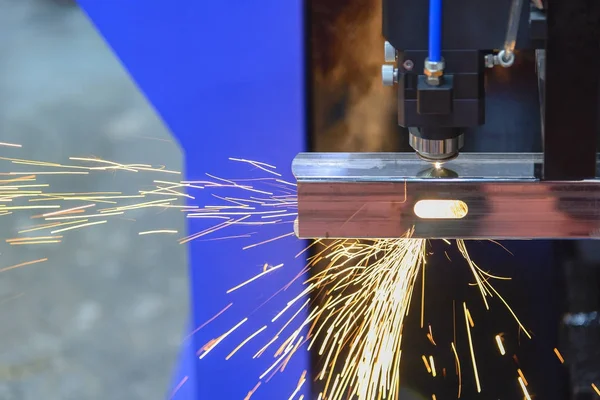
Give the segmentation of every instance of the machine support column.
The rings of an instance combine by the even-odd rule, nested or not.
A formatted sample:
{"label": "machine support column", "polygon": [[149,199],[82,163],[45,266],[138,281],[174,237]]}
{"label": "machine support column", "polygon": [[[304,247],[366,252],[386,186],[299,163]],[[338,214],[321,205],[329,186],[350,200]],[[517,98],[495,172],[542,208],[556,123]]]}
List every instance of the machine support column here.
{"label": "machine support column", "polygon": [[544,157],[543,180],[577,180],[595,177],[595,168],[599,123],[600,55],[600,2],[585,0],[548,0],[547,15],[547,34],[545,84],[545,92],[543,145]]}

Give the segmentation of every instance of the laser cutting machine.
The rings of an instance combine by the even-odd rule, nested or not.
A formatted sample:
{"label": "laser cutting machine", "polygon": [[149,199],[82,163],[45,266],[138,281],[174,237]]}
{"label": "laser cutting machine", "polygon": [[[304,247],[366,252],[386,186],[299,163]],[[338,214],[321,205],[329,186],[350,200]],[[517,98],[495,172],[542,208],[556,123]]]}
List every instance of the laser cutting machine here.
{"label": "laser cutting machine", "polygon": [[[597,209],[596,152],[598,114],[600,2],[591,0],[550,0],[544,1],[482,0],[382,0],[383,6],[383,83],[397,93],[399,135],[418,153],[370,154],[299,154],[293,165],[299,188],[299,216],[296,228],[299,237],[398,237],[414,226],[415,237],[508,238],[597,238],[600,219]],[[295,154],[306,149],[304,104],[306,39],[302,1],[216,2],[104,2],[80,0],[81,4],[188,154],[186,158],[186,175],[196,177],[211,171],[234,175],[226,159],[234,154],[261,160],[267,152],[273,164],[286,165]],[[584,398],[593,398],[588,383],[599,377],[598,336],[598,289],[588,264],[600,263],[591,241],[560,241],[544,247],[537,241],[529,243],[534,250],[571,246],[578,257],[565,258],[569,303],[566,324],[569,348],[563,348],[571,373],[573,392]],[[210,308],[235,281],[227,279],[264,260],[245,252],[243,264],[236,258],[237,242],[195,242],[190,245],[192,309],[191,327],[201,325],[218,311]],[[186,381],[176,398],[243,398],[265,366],[260,364],[228,364],[223,360],[200,365],[194,352],[211,338],[204,330],[193,337],[175,382]],[[469,211],[460,218],[430,219],[417,217],[414,207],[419,200],[464,201]],[[263,386],[255,398],[279,398],[309,363],[308,357],[294,359],[280,379]],[[246,295],[222,326],[240,321],[254,305]],[[298,253],[305,246],[300,242],[278,244],[276,258]],[[285,285],[291,277],[279,275],[269,285]],[[532,256],[546,262],[555,255]],[[205,265],[227,265],[227,269],[209,268]],[[282,305],[275,299],[270,312]],[[189,221],[192,231],[197,228],[195,221]],[[241,335],[253,333],[250,326]]]}
{"label": "laser cutting machine", "polygon": [[[298,181],[299,214],[294,228],[300,238],[398,238],[411,231],[414,238],[504,239],[587,239],[600,237],[600,181],[598,177],[597,149],[600,115],[600,2],[580,0],[498,0],[490,1],[468,0],[383,0],[383,84],[397,92],[397,118],[401,136],[411,145],[414,153],[299,153],[292,168]],[[552,242],[552,250],[566,271],[567,313],[563,319],[565,342],[571,356],[572,398],[587,399],[594,395],[587,381],[600,378],[597,348],[600,338],[599,246],[589,241]]]}

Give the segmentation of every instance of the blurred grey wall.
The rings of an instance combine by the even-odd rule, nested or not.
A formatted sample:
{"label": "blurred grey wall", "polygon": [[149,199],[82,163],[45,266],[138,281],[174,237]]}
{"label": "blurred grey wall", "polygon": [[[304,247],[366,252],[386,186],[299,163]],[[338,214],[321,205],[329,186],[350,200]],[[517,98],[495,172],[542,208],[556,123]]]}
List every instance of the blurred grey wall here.
{"label": "blurred grey wall", "polygon": [[[55,245],[9,246],[4,239],[16,236],[18,230],[36,223],[29,219],[32,213],[20,212],[0,217],[0,268],[47,256],[47,262],[0,273],[0,399],[112,399],[164,399],[182,338],[188,310],[188,288],[185,250],[172,235],[138,236],[140,231],[169,228],[184,232],[183,214],[179,211],[146,209],[137,211],[125,219],[113,219],[106,224],[66,233],[62,243]],[[20,149],[0,147],[0,156],[67,163],[70,156],[95,156],[124,163],[160,164],[178,171],[183,163],[180,151],[168,132],[86,18],[75,6],[51,0],[0,0],[0,142],[21,143]],[[84,177],[54,176],[44,178],[55,191],[127,191],[148,189],[150,182],[160,176],[121,171],[114,173],[99,173]],[[0,160],[0,174],[17,168]]]}

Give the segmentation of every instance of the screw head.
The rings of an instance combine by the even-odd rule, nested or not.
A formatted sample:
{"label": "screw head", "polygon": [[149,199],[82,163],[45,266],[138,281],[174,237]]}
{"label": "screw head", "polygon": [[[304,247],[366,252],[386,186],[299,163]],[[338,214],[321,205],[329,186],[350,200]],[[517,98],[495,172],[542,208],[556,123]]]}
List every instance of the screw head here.
{"label": "screw head", "polygon": [[411,71],[414,67],[414,63],[412,60],[408,59],[409,60],[405,60],[402,65],[405,70],[407,71]]}

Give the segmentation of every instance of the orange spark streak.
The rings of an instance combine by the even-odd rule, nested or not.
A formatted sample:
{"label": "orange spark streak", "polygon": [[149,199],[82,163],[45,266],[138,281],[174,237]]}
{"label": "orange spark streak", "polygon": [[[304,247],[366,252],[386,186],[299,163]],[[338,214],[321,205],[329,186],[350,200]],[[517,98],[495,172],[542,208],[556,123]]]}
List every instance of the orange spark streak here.
{"label": "orange spark streak", "polygon": [[187,381],[189,379],[188,376],[185,376],[174,389],[172,392],[170,398],[169,396],[169,400],[172,400],[176,394]]}
{"label": "orange spark streak", "polygon": [[37,260],[25,262],[11,266],[0,269],[0,273],[8,271],[14,269],[38,263],[47,261],[49,259],[45,258],[43,258]]}
{"label": "orange spark streak", "polygon": [[459,380],[458,385],[458,393],[457,398],[461,398],[462,382],[462,378],[461,374],[460,361],[454,343],[451,343],[451,347],[454,354],[456,363],[458,379]]}
{"label": "orange spark streak", "polygon": [[236,330],[249,319],[245,318],[242,320],[227,332],[215,339],[211,340],[208,344],[203,347],[204,352],[199,356],[199,359],[202,359],[219,344],[227,337]]}
{"label": "orange spark streak", "polygon": [[479,379],[478,372],[474,350],[472,340],[469,322],[469,317],[468,319],[469,312],[467,308],[466,303],[463,303],[464,314],[465,316],[466,327],[468,335],[470,349],[474,373],[475,381],[476,379],[477,392],[480,393],[481,391],[481,387]]}
{"label": "orange spark streak", "polygon": [[529,385],[528,382],[525,377],[521,369],[518,369],[517,371],[520,377],[523,381],[523,384],[524,382],[525,386],[528,386]]}
{"label": "orange spark streak", "polygon": [[245,400],[250,400],[251,396],[254,394],[261,384],[261,382],[258,382],[253,389],[250,390],[247,395],[244,399]]}
{"label": "orange spark streak", "polygon": [[564,364],[565,361],[563,357],[557,348],[554,348],[554,352],[561,363],[562,364]]}
{"label": "orange spark streak", "polygon": [[188,340],[188,339],[200,330],[213,321],[221,315],[234,304],[230,303],[224,308],[208,320],[194,330],[184,338],[184,341]]}
{"label": "orange spark streak", "polygon": [[425,355],[422,355],[422,359],[427,370],[427,372],[431,374],[432,371],[428,361]]}

